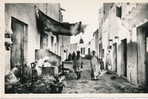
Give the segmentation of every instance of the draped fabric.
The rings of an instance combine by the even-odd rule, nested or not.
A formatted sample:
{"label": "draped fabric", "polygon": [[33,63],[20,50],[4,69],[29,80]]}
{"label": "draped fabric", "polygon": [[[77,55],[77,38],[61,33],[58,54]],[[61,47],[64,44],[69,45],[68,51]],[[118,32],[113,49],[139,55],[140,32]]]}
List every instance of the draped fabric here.
{"label": "draped fabric", "polygon": [[46,15],[41,11],[38,9],[38,11],[36,13],[37,25],[38,29],[41,33],[44,32],[42,33],[47,32],[51,32],[56,35],[61,35],[70,36],[80,34],[78,33],[83,32],[81,24],[81,22],[73,23],[75,24],[66,23],[62,23],[55,20]]}

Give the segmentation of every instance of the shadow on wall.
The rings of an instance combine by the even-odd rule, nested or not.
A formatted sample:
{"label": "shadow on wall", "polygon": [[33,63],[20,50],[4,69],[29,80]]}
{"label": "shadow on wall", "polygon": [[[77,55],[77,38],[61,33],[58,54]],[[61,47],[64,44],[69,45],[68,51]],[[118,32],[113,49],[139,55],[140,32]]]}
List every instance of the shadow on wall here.
{"label": "shadow on wall", "polygon": [[138,57],[137,54],[138,52],[137,47],[137,43],[135,42],[131,42],[127,44],[127,73],[128,77],[127,75],[128,80],[132,83],[137,84],[137,76],[138,76],[137,72],[137,68],[138,64],[137,65],[138,61]]}
{"label": "shadow on wall", "polygon": [[[125,52],[126,55],[124,56],[123,52],[123,48],[122,46],[124,45],[120,44],[118,46],[118,74],[119,74],[126,77],[128,81],[134,84],[137,84],[137,75],[138,77],[137,70],[137,60],[138,62],[137,58],[138,59],[137,55],[138,51],[137,53],[138,49],[137,51],[137,42],[134,42],[130,41],[130,42],[126,44],[126,49],[125,47],[126,52],[125,50],[126,54]],[[124,60],[125,59],[127,60]]]}

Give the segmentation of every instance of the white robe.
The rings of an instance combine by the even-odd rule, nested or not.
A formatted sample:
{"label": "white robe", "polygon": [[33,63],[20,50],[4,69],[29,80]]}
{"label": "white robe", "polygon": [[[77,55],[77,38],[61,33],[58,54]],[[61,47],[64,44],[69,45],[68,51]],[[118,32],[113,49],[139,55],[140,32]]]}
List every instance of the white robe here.
{"label": "white robe", "polygon": [[96,56],[93,56],[91,60],[91,67],[93,71],[94,75],[94,77],[97,77],[99,75],[100,71],[100,65]]}

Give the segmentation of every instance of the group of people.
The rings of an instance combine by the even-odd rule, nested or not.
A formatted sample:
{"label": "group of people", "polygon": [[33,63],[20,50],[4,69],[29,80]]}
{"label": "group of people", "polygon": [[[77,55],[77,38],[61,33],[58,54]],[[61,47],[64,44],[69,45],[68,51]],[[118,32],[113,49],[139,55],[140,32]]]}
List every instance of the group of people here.
{"label": "group of people", "polygon": [[[95,55],[95,51],[92,51],[91,59],[90,60],[91,74],[91,79],[96,80],[97,80],[102,71],[103,69],[104,71],[104,64],[103,60],[99,58]],[[68,59],[73,61],[73,67],[75,74],[76,72],[77,78],[78,79],[82,78],[81,77],[81,74],[83,66],[83,62],[81,56],[80,55],[80,51],[75,52],[77,53],[73,52],[74,53],[70,54]]]}
{"label": "group of people", "polygon": [[68,56],[67,60],[69,61],[74,60],[75,56],[76,58],[77,52],[76,54],[73,50],[73,52],[68,54]]}

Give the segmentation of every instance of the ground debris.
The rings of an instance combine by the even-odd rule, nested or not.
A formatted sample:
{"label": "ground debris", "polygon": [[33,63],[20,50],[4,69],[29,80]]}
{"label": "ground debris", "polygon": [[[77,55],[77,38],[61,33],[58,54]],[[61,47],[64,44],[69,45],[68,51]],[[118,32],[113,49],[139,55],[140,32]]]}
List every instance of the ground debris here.
{"label": "ground debris", "polygon": [[81,81],[79,82],[81,83],[88,83],[88,80],[83,80]]}
{"label": "ground debris", "polygon": [[108,71],[105,73],[110,75],[113,74],[112,72]]}
{"label": "ground debris", "polygon": [[34,82],[32,81],[26,81],[28,82],[21,84],[23,83],[18,82],[18,83],[12,85],[8,85],[4,88],[7,88],[5,89],[6,93],[61,93],[63,89],[63,85],[64,86],[62,82],[56,82],[55,78],[48,75],[44,75],[43,77],[39,77],[41,78]]}
{"label": "ground debris", "polygon": [[117,76],[111,76],[110,79],[113,80],[117,79]]}
{"label": "ground debris", "polygon": [[76,80],[77,78],[76,74],[73,72],[69,72],[65,73],[65,78],[68,80]]}
{"label": "ground debris", "polygon": [[[74,92],[83,93],[143,93],[142,89],[137,88],[139,87],[133,87],[135,86],[131,84],[126,80],[119,77],[114,74],[107,75],[109,74],[106,74],[106,73],[102,75],[100,80],[95,80],[97,81],[91,80],[84,80],[82,79],[78,80],[66,81],[68,82],[63,91],[63,93],[76,93]],[[115,77],[114,81],[113,79],[112,81],[111,77]]]}

